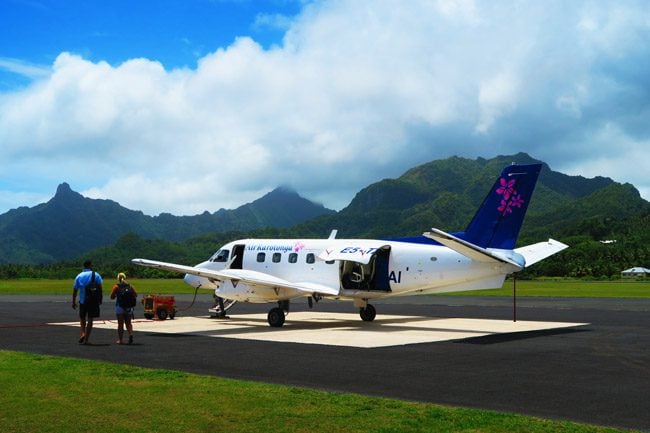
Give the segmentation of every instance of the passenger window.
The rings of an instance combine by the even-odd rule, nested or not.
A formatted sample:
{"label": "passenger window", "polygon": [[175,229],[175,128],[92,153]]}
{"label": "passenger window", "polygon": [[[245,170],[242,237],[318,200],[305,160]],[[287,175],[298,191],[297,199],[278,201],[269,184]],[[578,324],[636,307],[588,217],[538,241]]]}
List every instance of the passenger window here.
{"label": "passenger window", "polygon": [[261,252],[257,254],[257,262],[259,262],[261,263],[265,261],[265,253],[263,252]]}
{"label": "passenger window", "polygon": [[313,264],[315,261],[315,257],[313,253],[308,253],[306,257],[306,262],[309,264]]}
{"label": "passenger window", "polygon": [[276,252],[276,253],[273,254],[272,259],[273,263],[279,263],[281,260],[281,253]]}
{"label": "passenger window", "polygon": [[332,260],[324,262],[329,265],[334,264],[335,262],[335,260]]}
{"label": "passenger window", "polygon": [[295,263],[297,262],[298,254],[296,253],[290,253],[289,256],[289,263]]}
{"label": "passenger window", "polygon": [[210,261],[215,262],[227,262],[228,260],[229,254],[229,250],[219,250],[218,252],[213,255]]}

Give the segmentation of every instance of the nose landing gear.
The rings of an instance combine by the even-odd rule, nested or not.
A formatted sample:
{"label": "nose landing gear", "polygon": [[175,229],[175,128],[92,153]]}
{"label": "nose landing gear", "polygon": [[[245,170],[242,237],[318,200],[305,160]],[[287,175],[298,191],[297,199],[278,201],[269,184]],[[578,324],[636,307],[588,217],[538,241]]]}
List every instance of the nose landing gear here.
{"label": "nose landing gear", "polygon": [[215,318],[224,319],[228,318],[226,311],[232,307],[237,301],[227,299],[225,300],[220,297],[215,295],[214,297],[215,303],[212,307],[208,309],[209,313],[210,313],[211,317]]}

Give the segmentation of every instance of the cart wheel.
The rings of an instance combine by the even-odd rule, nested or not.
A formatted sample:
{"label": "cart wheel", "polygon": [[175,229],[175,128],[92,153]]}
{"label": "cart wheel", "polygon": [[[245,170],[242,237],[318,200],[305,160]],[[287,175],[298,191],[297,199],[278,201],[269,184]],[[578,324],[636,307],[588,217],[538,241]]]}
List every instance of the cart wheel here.
{"label": "cart wheel", "polygon": [[160,320],[164,320],[166,319],[168,315],[167,310],[161,308],[157,310],[157,316]]}
{"label": "cart wheel", "polygon": [[144,316],[145,318],[150,320],[153,319],[154,315],[151,313],[144,313]]}
{"label": "cart wheel", "polygon": [[173,310],[169,316],[169,318],[173,320],[175,318],[176,310]]}

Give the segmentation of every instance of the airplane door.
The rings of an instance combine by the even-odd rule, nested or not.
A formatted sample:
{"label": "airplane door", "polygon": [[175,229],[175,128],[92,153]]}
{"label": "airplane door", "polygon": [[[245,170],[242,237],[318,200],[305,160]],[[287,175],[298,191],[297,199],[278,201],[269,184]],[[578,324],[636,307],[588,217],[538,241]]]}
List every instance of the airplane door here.
{"label": "airplane door", "polygon": [[341,288],[348,290],[375,291],[381,291],[390,292],[389,269],[390,246],[387,245],[375,250],[367,263],[351,260],[341,260],[340,269]]}
{"label": "airplane door", "polygon": [[245,244],[239,244],[234,246],[232,252],[232,256],[234,259],[232,263],[231,264],[230,269],[242,269],[243,263],[243,256],[245,248]]}
{"label": "airplane door", "polygon": [[387,291],[391,291],[389,281],[389,263],[390,247],[386,246],[378,250],[375,254],[375,267],[371,286],[372,290]]}

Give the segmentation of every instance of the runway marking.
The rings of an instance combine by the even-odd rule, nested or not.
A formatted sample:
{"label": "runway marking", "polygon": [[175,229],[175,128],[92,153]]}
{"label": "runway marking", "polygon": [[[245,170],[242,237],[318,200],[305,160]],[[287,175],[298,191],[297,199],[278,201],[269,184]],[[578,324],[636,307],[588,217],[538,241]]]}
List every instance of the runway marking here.
{"label": "runway marking", "polygon": [[[187,334],[226,338],[279,342],[341,346],[363,348],[373,348],[457,340],[488,335],[559,329],[587,325],[582,323],[527,321],[519,321],[461,318],[438,318],[415,316],[381,315],[372,322],[362,322],[357,314],[345,313],[303,312],[293,312],[288,316],[283,328],[272,328],[268,326],[266,314],[248,314],[234,315],[229,319],[216,319],[205,317],[178,317],[173,320],[134,320],[134,330],[139,333],[145,332],[169,334]],[[116,329],[116,321],[95,321],[95,328]],[[50,325],[79,326],[79,321],[78,322],[53,323]]]}

